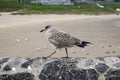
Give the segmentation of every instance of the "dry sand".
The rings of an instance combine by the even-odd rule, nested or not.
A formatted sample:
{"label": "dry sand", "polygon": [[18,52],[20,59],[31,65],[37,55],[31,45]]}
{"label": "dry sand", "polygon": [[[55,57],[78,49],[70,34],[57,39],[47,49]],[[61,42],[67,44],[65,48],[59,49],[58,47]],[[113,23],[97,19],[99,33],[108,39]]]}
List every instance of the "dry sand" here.
{"label": "dry sand", "polygon": [[[97,16],[93,15],[26,15],[20,16],[22,15],[16,15],[14,16],[7,13],[2,13],[1,12],[2,16],[0,16],[0,57],[44,57],[52,53],[53,49],[53,48],[47,40],[46,41],[45,35],[44,33],[40,33],[40,30],[46,25],[50,24],[54,26],[58,29],[62,30],[82,40],[84,40],[92,42],[94,44],[93,46],[89,46],[84,49],[77,47],[68,48],[69,56],[72,57],[87,57],[92,58],[92,57],[111,56],[115,56],[120,55],[120,16],[116,15],[101,15]],[[63,57],[67,55],[65,55],[65,51],[63,48],[62,50],[58,50],[56,54],[51,57]]]}

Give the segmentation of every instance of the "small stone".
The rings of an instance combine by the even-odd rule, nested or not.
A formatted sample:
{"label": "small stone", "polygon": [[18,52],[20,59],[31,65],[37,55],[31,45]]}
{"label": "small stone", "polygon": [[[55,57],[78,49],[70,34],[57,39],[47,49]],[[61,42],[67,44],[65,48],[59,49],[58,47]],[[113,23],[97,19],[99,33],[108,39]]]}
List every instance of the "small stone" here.
{"label": "small stone", "polygon": [[108,47],[112,47],[112,45],[108,45]]}
{"label": "small stone", "polygon": [[47,49],[48,47],[46,45],[42,48]]}
{"label": "small stone", "polygon": [[60,75],[59,78],[61,80],[62,78]]}
{"label": "small stone", "polygon": [[29,67],[27,69],[31,71],[32,70],[31,66],[27,66]]}
{"label": "small stone", "polygon": [[20,39],[18,37],[16,41],[17,41],[18,44],[20,41]]}
{"label": "small stone", "polygon": [[37,51],[41,51],[41,48],[36,48]]}
{"label": "small stone", "polygon": [[12,70],[10,66],[8,65],[6,65],[3,69],[3,70],[8,71]]}
{"label": "small stone", "polygon": [[72,53],[76,53],[76,51],[71,51]]}
{"label": "small stone", "polygon": [[30,39],[26,38],[25,37],[25,41],[28,41]]}
{"label": "small stone", "polygon": [[114,51],[112,51],[112,53],[117,53]]}
{"label": "small stone", "polygon": [[104,48],[104,46],[102,45],[98,46],[101,48]]}
{"label": "small stone", "polygon": [[89,45],[92,47],[94,47],[94,45]]}
{"label": "small stone", "polygon": [[104,53],[109,54],[110,54],[110,51],[108,51]]}
{"label": "small stone", "polygon": [[82,49],[82,52],[85,52],[85,49]]}
{"label": "small stone", "polygon": [[12,71],[16,71],[16,68],[14,67],[12,67]]}
{"label": "small stone", "polygon": [[104,63],[99,63],[95,65],[96,70],[101,73],[102,73],[106,72],[109,68],[109,66]]}

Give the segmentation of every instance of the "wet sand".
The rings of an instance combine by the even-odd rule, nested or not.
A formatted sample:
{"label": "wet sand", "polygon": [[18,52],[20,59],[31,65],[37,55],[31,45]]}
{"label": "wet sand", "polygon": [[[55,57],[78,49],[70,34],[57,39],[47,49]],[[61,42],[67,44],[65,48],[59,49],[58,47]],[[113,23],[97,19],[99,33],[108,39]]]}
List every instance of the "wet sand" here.
{"label": "wet sand", "polygon": [[[68,52],[70,57],[86,57],[90,58],[94,57],[111,56],[116,56],[120,55],[120,16],[114,15],[98,15],[100,16],[92,15],[22,15],[24,16],[19,15],[15,15],[15,16],[7,14],[2,14],[2,16],[0,16],[0,57],[12,57],[10,58],[19,57],[32,57],[30,58],[39,57],[44,57],[50,54],[53,50],[53,48],[47,40],[45,36],[45,33],[40,33],[40,30],[45,26],[49,24],[53,25],[56,29],[59,29],[68,33],[71,35],[83,40],[89,41],[94,44],[93,46],[89,46],[83,49],[78,47],[76,47],[68,48]],[[56,54],[51,57],[62,57],[66,56],[65,51],[64,49],[60,50],[57,50]]]}

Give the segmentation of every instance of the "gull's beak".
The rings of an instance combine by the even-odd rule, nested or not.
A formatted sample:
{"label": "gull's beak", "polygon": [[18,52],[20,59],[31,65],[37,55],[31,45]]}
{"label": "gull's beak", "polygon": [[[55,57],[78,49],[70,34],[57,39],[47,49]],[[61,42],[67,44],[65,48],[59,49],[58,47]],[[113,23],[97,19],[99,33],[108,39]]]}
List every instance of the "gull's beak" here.
{"label": "gull's beak", "polygon": [[46,31],[44,29],[39,32],[41,32]]}

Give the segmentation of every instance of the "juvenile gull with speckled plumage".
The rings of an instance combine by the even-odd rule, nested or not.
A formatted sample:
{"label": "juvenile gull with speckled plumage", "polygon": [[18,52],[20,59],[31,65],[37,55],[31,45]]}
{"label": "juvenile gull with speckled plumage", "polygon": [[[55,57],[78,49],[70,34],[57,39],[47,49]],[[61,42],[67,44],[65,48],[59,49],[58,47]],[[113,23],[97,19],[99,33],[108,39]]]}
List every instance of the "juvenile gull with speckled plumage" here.
{"label": "juvenile gull with speckled plumage", "polygon": [[66,54],[67,56],[65,57],[68,57],[68,54],[67,47],[71,47],[75,45],[79,47],[83,48],[88,45],[92,43],[85,41],[81,41],[81,40],[71,36],[68,34],[64,32],[60,31],[59,31],[55,29],[50,25],[47,25],[45,28],[40,31],[40,32],[47,31],[46,34],[46,36],[50,43],[52,43],[55,47],[54,52],[48,56],[47,57],[47,58],[52,56],[52,55],[56,53],[56,50],[61,48],[65,48]]}

